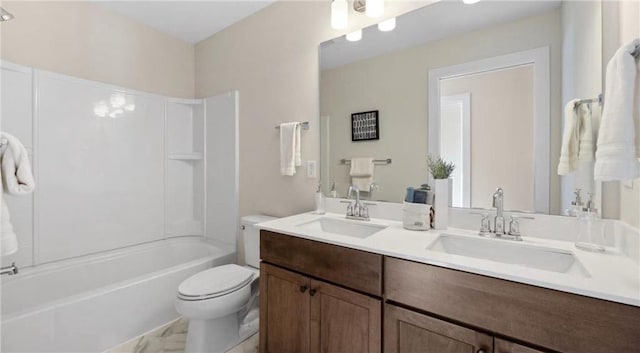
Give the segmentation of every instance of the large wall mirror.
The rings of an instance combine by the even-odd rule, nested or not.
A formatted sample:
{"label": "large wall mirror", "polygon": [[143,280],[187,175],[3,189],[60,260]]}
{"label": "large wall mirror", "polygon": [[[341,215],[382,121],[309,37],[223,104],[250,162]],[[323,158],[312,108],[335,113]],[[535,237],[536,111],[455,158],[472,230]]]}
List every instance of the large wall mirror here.
{"label": "large wall mirror", "polygon": [[[588,99],[596,97],[602,92],[602,10],[600,1],[484,1],[471,5],[456,1],[441,1],[397,17],[394,31],[380,31],[377,25],[365,28],[360,41],[349,41],[344,36],[322,43],[320,47],[321,177],[323,189],[328,196],[344,197],[355,176],[351,174],[351,159],[370,158],[374,161],[373,173],[362,193],[363,198],[381,201],[402,202],[406,188],[431,182],[427,167],[427,157],[431,154],[454,162],[452,201],[454,207],[491,208],[492,192],[499,186],[505,190],[505,209],[562,215],[569,206],[575,189],[583,189],[583,199],[592,193],[596,203],[600,199],[591,172],[592,166],[586,165],[566,178],[556,174],[560,154],[564,105],[571,99]],[[371,125],[376,139],[354,139],[353,129],[361,129],[363,122],[353,120],[367,112],[377,112],[375,119],[364,120],[364,129]],[[599,109],[597,101],[591,108]]]}

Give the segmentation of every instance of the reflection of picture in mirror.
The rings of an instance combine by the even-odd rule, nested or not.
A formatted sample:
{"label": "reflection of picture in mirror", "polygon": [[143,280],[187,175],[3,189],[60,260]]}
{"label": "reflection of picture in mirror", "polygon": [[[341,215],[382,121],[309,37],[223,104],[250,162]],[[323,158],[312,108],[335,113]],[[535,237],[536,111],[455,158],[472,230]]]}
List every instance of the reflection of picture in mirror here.
{"label": "reflection of picture in mirror", "polygon": [[378,125],[379,111],[369,111],[367,112],[355,113],[351,115],[351,119],[352,141],[356,141],[379,140],[379,130]]}

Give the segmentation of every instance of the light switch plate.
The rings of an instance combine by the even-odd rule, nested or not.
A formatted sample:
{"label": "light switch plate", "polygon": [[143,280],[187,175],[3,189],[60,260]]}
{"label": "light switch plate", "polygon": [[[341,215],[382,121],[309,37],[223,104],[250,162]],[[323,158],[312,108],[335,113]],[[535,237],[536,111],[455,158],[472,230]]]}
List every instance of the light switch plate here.
{"label": "light switch plate", "polygon": [[307,178],[317,178],[317,162],[314,160],[309,160],[306,163]]}

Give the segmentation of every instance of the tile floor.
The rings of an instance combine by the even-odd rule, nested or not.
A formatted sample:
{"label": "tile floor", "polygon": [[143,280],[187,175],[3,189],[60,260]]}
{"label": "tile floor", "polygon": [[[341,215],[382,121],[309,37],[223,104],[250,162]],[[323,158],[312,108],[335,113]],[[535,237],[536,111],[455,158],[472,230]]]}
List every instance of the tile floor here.
{"label": "tile floor", "polygon": [[[142,336],[127,342],[104,353],[183,353],[186,340],[186,336],[188,324],[187,320],[181,318],[146,334]],[[255,334],[243,342],[231,349],[227,353],[258,353],[258,334]]]}

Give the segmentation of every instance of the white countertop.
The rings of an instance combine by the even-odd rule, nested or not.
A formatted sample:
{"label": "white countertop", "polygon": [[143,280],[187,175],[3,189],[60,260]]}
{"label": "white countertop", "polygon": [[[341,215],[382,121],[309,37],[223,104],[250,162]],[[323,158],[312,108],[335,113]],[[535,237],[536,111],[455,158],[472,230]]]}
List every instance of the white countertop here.
{"label": "white countertop", "polygon": [[588,277],[535,269],[518,265],[444,253],[426,249],[443,233],[459,236],[468,236],[498,242],[508,242],[510,240],[482,238],[478,236],[476,231],[452,228],[446,230],[412,231],[404,229],[401,222],[383,219],[373,219],[365,224],[386,225],[386,228],[366,238],[360,238],[330,233],[298,226],[321,217],[326,217],[344,220],[344,215],[329,213],[321,216],[310,212],[260,223],[257,228],[293,236],[423,263],[547,288],[636,306],[640,306],[640,265],[614,248],[607,248],[606,253],[594,253],[576,249],[573,242],[528,237],[523,233],[523,241],[518,243],[537,247],[550,248],[572,253],[588,274]]}

